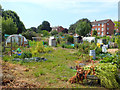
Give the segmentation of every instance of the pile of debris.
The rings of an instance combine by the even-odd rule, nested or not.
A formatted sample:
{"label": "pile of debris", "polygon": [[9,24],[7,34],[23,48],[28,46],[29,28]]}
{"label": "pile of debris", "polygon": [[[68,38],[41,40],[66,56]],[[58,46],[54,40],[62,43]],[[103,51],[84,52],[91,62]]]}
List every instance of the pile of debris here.
{"label": "pile of debris", "polygon": [[[1,81],[2,85],[2,89],[7,88],[39,88],[40,85],[38,84],[33,84],[30,82],[23,79],[22,81],[22,78],[19,78],[18,80],[17,74],[16,76],[14,72],[19,72],[19,71],[15,68],[19,68],[19,69],[21,68],[16,66],[18,65],[11,64],[7,62],[4,62],[0,64],[2,64],[2,70],[3,68],[2,72],[3,76],[2,74],[2,83]],[[24,73],[22,72],[20,72],[20,73]]]}

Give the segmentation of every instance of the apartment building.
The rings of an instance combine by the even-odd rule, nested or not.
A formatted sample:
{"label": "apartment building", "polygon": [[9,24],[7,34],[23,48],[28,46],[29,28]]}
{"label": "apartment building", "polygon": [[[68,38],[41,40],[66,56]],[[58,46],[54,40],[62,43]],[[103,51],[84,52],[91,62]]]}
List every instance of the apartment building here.
{"label": "apartment building", "polygon": [[97,34],[98,36],[102,36],[113,35],[114,33],[114,25],[115,25],[112,21],[111,19],[105,19],[107,20],[103,20],[97,21],[96,20],[93,22],[91,22],[92,26],[91,35],[92,36],[93,31],[96,30],[97,30]]}

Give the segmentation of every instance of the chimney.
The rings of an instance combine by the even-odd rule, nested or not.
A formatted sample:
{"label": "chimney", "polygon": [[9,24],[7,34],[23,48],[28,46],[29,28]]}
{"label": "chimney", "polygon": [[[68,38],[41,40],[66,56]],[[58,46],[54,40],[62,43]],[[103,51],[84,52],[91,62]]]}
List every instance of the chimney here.
{"label": "chimney", "polygon": [[96,23],[96,20],[95,21]]}

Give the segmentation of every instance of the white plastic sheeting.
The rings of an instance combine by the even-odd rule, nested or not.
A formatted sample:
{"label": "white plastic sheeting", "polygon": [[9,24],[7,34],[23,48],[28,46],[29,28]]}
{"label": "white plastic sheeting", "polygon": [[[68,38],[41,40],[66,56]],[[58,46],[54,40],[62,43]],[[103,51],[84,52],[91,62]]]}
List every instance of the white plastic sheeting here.
{"label": "white plastic sheeting", "polygon": [[[12,41],[13,43],[15,42],[16,43],[19,44],[19,41],[21,45],[24,42],[24,44],[27,44],[27,39],[24,36],[21,35],[17,35],[17,34],[11,35],[6,39],[6,46],[8,43],[11,43],[11,37],[12,37]],[[23,39],[24,38],[24,39]],[[20,40],[20,41],[19,40]],[[23,41],[24,40],[24,41]]]}
{"label": "white plastic sheeting", "polygon": [[95,43],[95,37],[83,37],[83,41],[88,41],[89,42],[94,41]]}

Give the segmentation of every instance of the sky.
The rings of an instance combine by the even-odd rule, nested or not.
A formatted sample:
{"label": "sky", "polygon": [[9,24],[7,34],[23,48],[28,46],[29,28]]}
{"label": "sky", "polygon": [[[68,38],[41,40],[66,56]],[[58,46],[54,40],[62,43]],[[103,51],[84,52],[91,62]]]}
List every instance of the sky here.
{"label": "sky", "polygon": [[69,28],[70,25],[73,24],[80,19],[84,18],[88,18],[90,21],[99,20],[110,19],[114,21],[114,20],[118,20],[118,1],[120,0],[0,0],[0,4],[1,4],[3,9],[6,10],[11,10],[16,12],[20,18],[20,19],[24,24],[26,28],[34,27],[38,27],[43,21],[47,21],[50,23],[51,27],[56,26],[62,26],[65,28]]}

